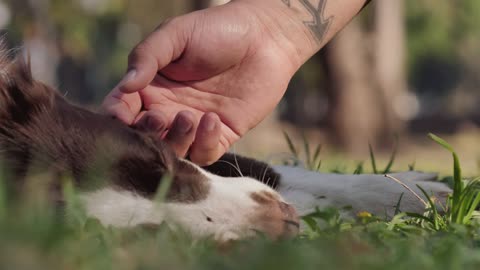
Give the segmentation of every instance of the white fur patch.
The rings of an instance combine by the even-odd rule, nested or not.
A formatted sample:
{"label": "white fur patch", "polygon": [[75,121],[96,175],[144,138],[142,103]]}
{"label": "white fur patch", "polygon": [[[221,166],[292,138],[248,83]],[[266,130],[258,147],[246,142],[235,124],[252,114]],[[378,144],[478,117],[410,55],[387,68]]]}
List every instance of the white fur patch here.
{"label": "white fur patch", "polygon": [[102,224],[118,227],[131,227],[142,224],[160,224],[164,222],[173,227],[178,226],[195,237],[205,237],[212,236],[218,240],[225,241],[248,236],[254,234],[255,224],[251,224],[248,217],[253,215],[258,204],[250,197],[251,193],[262,191],[275,192],[269,187],[252,178],[244,177],[227,178],[211,174],[197,167],[210,181],[210,190],[206,199],[192,203],[172,203],[167,202],[159,205],[148,199],[129,191],[107,188],[87,193],[81,195],[87,215],[99,219]]}
{"label": "white fur patch", "polygon": [[150,200],[136,194],[130,191],[126,191],[110,188],[106,188],[92,192],[80,194],[80,197],[83,203],[86,212],[88,216],[98,218],[103,225],[119,227],[133,227],[138,225],[147,223],[160,224],[164,217],[162,209],[155,209],[154,203]]}

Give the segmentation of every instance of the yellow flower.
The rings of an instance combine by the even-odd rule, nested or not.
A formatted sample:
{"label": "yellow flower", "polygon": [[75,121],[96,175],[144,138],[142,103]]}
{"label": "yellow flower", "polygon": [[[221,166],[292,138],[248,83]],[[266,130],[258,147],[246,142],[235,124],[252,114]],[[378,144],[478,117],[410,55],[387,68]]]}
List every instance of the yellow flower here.
{"label": "yellow flower", "polygon": [[368,218],[372,217],[372,214],[366,211],[362,211],[358,213],[357,212],[357,217],[360,218]]}

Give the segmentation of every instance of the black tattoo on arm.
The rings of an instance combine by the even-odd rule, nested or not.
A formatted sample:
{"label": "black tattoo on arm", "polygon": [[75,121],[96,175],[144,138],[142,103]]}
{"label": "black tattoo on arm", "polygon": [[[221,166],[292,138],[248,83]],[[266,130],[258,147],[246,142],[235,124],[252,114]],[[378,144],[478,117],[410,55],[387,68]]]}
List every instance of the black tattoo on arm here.
{"label": "black tattoo on arm", "polygon": [[[319,0],[318,6],[316,7],[308,0],[298,0],[305,8],[312,17],[312,21],[304,21],[304,24],[308,27],[315,37],[320,44],[324,40],[325,36],[328,31],[330,26],[333,21],[334,16],[326,18],[324,13],[327,0]],[[283,0],[281,1],[289,7],[291,7],[291,0]]]}
{"label": "black tattoo on arm", "polygon": [[289,7],[291,6],[290,1],[291,0],[280,0]]}

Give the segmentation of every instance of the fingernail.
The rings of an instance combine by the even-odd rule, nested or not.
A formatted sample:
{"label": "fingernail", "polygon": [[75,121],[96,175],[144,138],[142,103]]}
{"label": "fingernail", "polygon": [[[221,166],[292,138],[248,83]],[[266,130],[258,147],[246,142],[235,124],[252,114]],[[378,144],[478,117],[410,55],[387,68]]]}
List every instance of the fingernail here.
{"label": "fingernail", "polygon": [[214,130],[216,126],[216,121],[215,123],[214,119],[211,119],[207,121],[206,120],[205,127],[208,132],[210,132],[214,131]]}
{"label": "fingernail", "polygon": [[135,78],[137,74],[137,71],[134,69],[133,69],[129,71],[128,72],[123,78],[118,85],[119,88],[123,87],[124,85]]}
{"label": "fingernail", "polygon": [[151,116],[147,116],[146,122],[145,125],[146,130],[151,131],[160,132],[164,130],[165,128],[164,124],[161,122],[157,121]]}
{"label": "fingernail", "polygon": [[177,121],[178,129],[179,133],[183,134],[187,134],[192,128],[193,127],[193,123],[186,118],[180,116]]}

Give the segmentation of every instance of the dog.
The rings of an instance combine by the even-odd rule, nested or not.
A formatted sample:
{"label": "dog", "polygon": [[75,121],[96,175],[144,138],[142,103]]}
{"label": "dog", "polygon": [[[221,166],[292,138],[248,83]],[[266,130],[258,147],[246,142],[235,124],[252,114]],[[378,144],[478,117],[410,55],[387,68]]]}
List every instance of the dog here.
{"label": "dog", "polygon": [[[367,211],[373,214],[391,216],[402,193],[403,195],[401,210],[422,213],[426,206],[402,186],[379,175],[347,175],[325,174],[308,171],[299,167],[274,166],[249,158],[228,154],[212,165],[202,168],[185,159],[178,158],[166,143],[158,140],[151,134],[128,127],[114,118],[90,111],[70,103],[55,90],[35,80],[32,76],[29,63],[21,57],[12,57],[3,46],[0,50],[0,151],[3,155],[3,161],[12,172],[8,182],[15,192],[22,192],[30,173],[35,170],[48,171],[52,177],[44,183],[54,204],[61,207],[65,202],[61,182],[67,175],[71,178],[87,216],[98,219],[104,226],[125,227],[166,224],[180,228],[195,238],[211,237],[221,242],[255,236],[259,231],[273,239],[296,236],[300,229],[299,216],[326,206],[353,206],[346,215],[353,215],[360,211]],[[451,190],[443,184],[430,181],[436,175],[414,172],[393,174],[420,195],[417,183],[437,198],[444,199]],[[158,190],[166,190],[163,199],[157,200]]]}

